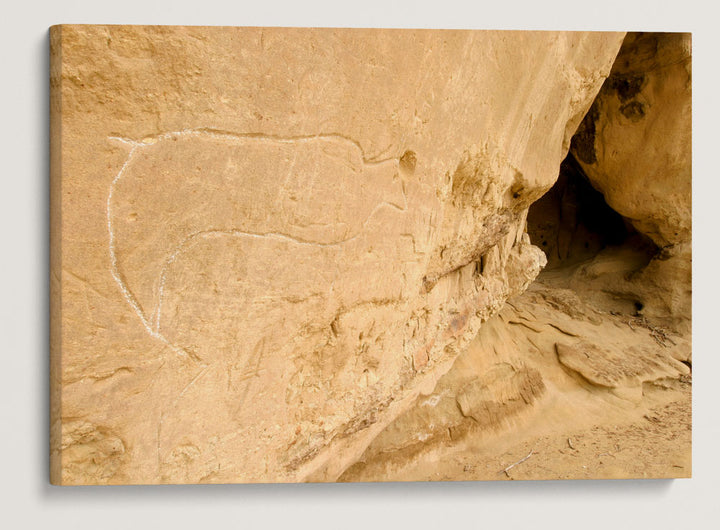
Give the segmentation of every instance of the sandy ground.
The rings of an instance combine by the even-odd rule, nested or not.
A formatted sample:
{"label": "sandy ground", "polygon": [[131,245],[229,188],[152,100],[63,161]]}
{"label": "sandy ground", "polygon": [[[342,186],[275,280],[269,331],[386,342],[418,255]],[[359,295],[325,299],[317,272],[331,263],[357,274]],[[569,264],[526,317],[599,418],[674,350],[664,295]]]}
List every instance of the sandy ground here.
{"label": "sandy ground", "polygon": [[523,433],[501,436],[490,441],[469,437],[459,446],[443,445],[427,450],[404,462],[377,461],[351,470],[343,476],[343,481],[369,481],[384,480],[403,481],[524,480],[645,478],[689,478],[691,474],[691,459],[690,384],[673,402],[652,409],[638,418],[615,424],[601,422],[590,428],[560,432],[541,436],[534,436]]}

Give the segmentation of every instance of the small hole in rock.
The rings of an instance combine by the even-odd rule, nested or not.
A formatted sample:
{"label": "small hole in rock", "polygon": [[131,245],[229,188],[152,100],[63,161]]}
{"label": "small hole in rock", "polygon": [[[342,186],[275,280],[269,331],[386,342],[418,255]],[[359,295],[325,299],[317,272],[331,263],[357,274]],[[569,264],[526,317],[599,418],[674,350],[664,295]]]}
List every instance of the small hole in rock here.
{"label": "small hole in rock", "polygon": [[415,152],[408,150],[401,157],[399,161],[399,166],[401,170],[407,173],[414,173],[417,162],[417,158]]}

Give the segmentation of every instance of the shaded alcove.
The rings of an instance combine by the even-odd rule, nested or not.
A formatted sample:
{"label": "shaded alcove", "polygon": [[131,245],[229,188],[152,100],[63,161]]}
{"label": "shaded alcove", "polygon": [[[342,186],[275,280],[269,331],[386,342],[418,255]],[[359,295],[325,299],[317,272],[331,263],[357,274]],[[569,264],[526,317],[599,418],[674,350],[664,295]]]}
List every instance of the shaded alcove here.
{"label": "shaded alcove", "polygon": [[554,186],[529,208],[527,230],[533,243],[544,251],[548,259],[547,271],[573,265],[592,259],[605,249],[625,247],[632,249],[642,256],[643,266],[649,262],[658,249],[649,239],[635,230],[631,222],[612,209],[605,200],[602,194],[594,188],[573,155],[569,153],[561,165],[558,178]]}

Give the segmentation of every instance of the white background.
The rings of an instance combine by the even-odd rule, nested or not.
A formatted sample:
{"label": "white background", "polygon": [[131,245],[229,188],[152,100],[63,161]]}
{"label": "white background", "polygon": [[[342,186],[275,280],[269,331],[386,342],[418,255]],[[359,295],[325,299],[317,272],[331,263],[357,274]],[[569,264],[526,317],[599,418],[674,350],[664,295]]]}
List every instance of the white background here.
{"label": "white background", "polygon": [[[2,93],[0,225],[1,348],[0,367],[0,455],[1,461],[0,526],[7,528],[159,528],[230,527],[373,528],[478,527],[519,528],[720,528],[720,460],[717,388],[720,371],[716,341],[717,261],[717,170],[714,164],[718,151],[718,14],[708,1],[583,1],[491,2],[359,0],[347,6],[338,2],[257,0],[252,3],[209,0],[181,0],[154,2],[147,0],[95,1],[51,0],[3,3],[0,89]],[[47,27],[59,23],[100,23],[283,26],[426,27],[439,28],[693,31],[694,165],[694,479],[673,481],[602,481],[242,486],[59,488],[48,485],[48,90]]]}

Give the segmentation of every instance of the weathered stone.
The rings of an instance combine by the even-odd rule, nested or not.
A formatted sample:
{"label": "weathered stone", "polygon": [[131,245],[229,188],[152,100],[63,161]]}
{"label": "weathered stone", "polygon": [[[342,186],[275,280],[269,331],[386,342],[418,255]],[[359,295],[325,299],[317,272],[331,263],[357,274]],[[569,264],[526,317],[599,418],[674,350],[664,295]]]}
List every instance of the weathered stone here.
{"label": "weathered stone", "polygon": [[691,137],[691,35],[679,33],[630,33],[626,38],[611,72],[573,142],[572,151],[593,185],[602,192],[608,204],[631,222],[637,230],[651,238],[662,251],[635,279],[631,287],[625,282],[621,289],[633,288],[646,304],[645,314],[659,318],[666,318],[675,327],[689,330],[691,314],[691,178],[692,160]]}
{"label": "weathered stone", "polygon": [[611,72],[580,129],[587,135],[579,135],[573,143],[573,152],[591,181],[604,195],[609,205],[632,222],[639,231],[649,236],[660,248],[690,241],[691,227],[691,47],[689,34],[631,33],[626,39]]}
{"label": "weathered stone", "polygon": [[622,386],[632,386],[639,387],[645,380],[656,380],[666,376],[676,376],[679,364],[663,352],[625,351],[621,357],[617,352],[586,342],[580,342],[575,344],[556,343],[555,347],[560,363],[566,367],[580,374],[584,379],[593,384],[610,388],[616,388]]}
{"label": "weathered stone", "polygon": [[[52,29],[53,211],[53,249],[53,481],[59,484],[334,480],[357,459],[374,437],[423,392],[428,393],[480,327],[513,294],[526,288],[546,261],[524,232],[528,206],[552,185],[575,130],[608,73],[623,33],[498,32],[91,26],[60,26]],[[70,443],[57,433],[72,423]]]}

